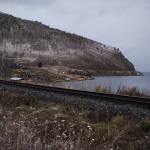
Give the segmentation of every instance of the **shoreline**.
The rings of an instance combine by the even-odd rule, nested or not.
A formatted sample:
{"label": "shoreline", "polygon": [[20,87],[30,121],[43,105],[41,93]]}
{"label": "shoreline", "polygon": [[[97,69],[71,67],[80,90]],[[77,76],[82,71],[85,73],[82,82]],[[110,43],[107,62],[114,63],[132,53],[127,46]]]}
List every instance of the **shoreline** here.
{"label": "shoreline", "polygon": [[[140,72],[132,71],[116,71],[98,70],[85,70],[73,69],[69,67],[63,66],[53,66],[45,65],[41,67],[33,66],[26,66],[27,69],[15,68],[9,68],[8,70],[10,75],[9,76],[5,76],[4,78],[8,78],[8,80],[12,80],[10,79],[13,78],[17,77],[22,79],[23,81],[21,82],[31,82],[36,84],[37,83],[45,83],[49,84],[52,83],[67,82],[67,81],[71,82],[78,81],[93,80],[98,76],[140,76],[144,75]],[[26,76],[22,76],[27,72],[28,72],[32,75],[28,77]]]}
{"label": "shoreline", "polygon": [[[105,70],[101,71],[89,70],[88,73],[82,72],[82,73],[80,72],[76,74],[80,75],[80,79],[79,77],[78,79],[72,76],[72,79],[68,80],[65,80],[65,79],[61,81],[55,81],[58,82],[69,82],[82,81],[89,80],[93,80],[96,78],[94,77],[105,76],[144,76],[141,72],[131,71],[103,71]],[[90,76],[85,75],[87,74],[90,74]]]}

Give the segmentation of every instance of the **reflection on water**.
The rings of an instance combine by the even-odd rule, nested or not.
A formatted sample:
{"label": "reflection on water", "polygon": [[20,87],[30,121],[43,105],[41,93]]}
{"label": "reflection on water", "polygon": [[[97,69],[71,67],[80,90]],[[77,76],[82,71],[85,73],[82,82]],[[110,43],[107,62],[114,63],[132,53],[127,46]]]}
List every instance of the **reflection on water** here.
{"label": "reflection on water", "polygon": [[144,73],[143,72],[144,76],[107,76],[95,77],[95,80],[78,81],[72,82],[63,82],[59,84],[64,85],[69,85],[74,89],[81,89],[82,87],[86,87],[88,91],[89,90],[92,91],[96,88],[95,87],[101,84],[103,86],[110,87],[114,90],[116,91],[117,90],[119,85],[124,85],[128,87],[132,87],[135,86],[142,90],[144,89],[150,91],[150,73]]}

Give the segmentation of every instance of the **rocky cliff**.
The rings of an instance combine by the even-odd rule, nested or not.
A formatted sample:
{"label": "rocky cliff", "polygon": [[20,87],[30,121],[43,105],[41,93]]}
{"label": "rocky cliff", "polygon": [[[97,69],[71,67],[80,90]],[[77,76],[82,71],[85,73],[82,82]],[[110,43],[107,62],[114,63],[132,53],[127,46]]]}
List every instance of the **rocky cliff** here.
{"label": "rocky cliff", "polygon": [[58,30],[42,24],[41,22],[25,20],[6,14],[0,12],[0,51],[2,51],[7,58],[14,58],[18,60],[30,63],[34,63],[40,60],[44,64],[57,65],[68,66],[75,69],[90,70],[95,70],[116,71],[135,71],[133,64],[125,58],[119,49],[105,45],[101,43],[88,39],[84,37]]}

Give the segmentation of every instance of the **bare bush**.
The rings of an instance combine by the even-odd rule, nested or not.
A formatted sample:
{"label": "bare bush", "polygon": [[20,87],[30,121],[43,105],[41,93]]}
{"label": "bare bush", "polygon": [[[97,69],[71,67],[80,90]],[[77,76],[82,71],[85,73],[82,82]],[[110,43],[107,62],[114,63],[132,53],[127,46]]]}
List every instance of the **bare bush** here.
{"label": "bare bush", "polygon": [[112,87],[104,87],[101,85],[100,85],[96,87],[95,88],[94,92],[100,93],[104,93],[113,94],[115,92],[110,88]]}
{"label": "bare bush", "polygon": [[117,92],[116,90],[116,94],[125,95],[131,96],[144,97],[148,97],[149,98],[150,97],[150,93],[148,91],[144,90],[140,90],[136,87],[129,87],[123,86],[119,86]]}
{"label": "bare bush", "polygon": [[141,90],[137,88],[139,87],[134,87],[120,86],[122,85],[118,86],[118,88],[116,92],[114,90],[113,91],[111,87],[107,87],[100,85],[96,87],[95,88],[94,92],[100,93],[113,94],[123,95],[132,96],[143,97],[150,98],[150,92],[146,90]]}

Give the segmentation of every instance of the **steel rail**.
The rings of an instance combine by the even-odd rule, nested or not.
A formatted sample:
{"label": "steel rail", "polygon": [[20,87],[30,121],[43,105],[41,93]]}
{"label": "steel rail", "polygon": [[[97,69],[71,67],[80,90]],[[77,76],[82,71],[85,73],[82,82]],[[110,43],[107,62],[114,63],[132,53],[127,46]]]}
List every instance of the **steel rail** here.
{"label": "steel rail", "polygon": [[99,101],[104,100],[109,101],[114,103],[129,104],[140,107],[148,109],[150,109],[150,99],[148,98],[140,97],[128,96],[112,94],[99,93],[87,91],[74,90],[72,89],[60,88],[47,86],[39,85],[24,83],[16,82],[14,81],[0,80],[0,83],[3,84],[15,86],[20,87],[26,88],[30,88],[38,90],[51,91],[58,93],[62,93],[66,95],[68,95],[84,97],[95,99]]}

